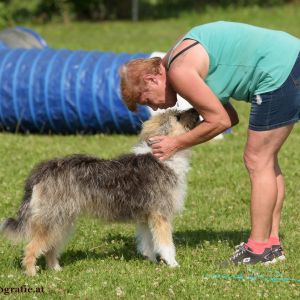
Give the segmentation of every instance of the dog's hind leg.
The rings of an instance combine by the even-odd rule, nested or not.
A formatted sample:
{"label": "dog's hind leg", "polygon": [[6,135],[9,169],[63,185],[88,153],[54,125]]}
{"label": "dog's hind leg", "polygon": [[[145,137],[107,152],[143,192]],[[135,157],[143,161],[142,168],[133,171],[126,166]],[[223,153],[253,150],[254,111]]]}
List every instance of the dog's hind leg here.
{"label": "dog's hind leg", "polygon": [[175,259],[175,248],[172,237],[172,230],[171,225],[167,217],[156,213],[154,213],[149,216],[148,221],[149,227],[153,238],[154,252],[160,255],[161,259],[165,261],[170,267],[174,267],[179,266]]}
{"label": "dog's hind leg", "polygon": [[62,269],[59,263],[58,257],[59,257],[58,249],[55,247],[53,247],[45,253],[46,262],[48,267],[48,268],[52,269],[56,271],[61,271]]}
{"label": "dog's hind leg", "polygon": [[39,225],[35,224],[37,225],[32,226],[32,236],[31,240],[28,244],[25,249],[25,254],[22,263],[25,268],[26,274],[30,276],[32,276],[36,275],[37,268],[36,267],[36,262],[38,257],[49,249],[48,232],[43,226]]}
{"label": "dog's hind leg", "polygon": [[52,239],[51,244],[52,246],[45,254],[46,261],[48,268],[52,269],[56,271],[61,271],[62,269],[59,263],[59,255],[62,250],[62,249],[73,229],[73,223],[63,226],[59,226],[59,228],[53,228],[52,231]]}
{"label": "dog's hind leg", "polygon": [[152,234],[147,223],[138,223],[136,227],[136,231],[137,247],[139,253],[150,260],[150,261],[157,262],[152,238]]}

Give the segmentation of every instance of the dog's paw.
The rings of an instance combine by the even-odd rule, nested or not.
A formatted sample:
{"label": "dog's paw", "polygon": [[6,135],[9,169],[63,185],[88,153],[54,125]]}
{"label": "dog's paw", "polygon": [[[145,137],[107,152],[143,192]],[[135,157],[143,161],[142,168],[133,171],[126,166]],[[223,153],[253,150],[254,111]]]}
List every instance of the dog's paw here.
{"label": "dog's paw", "polygon": [[158,261],[159,262],[163,263],[167,265],[171,268],[175,268],[180,266],[179,265],[175,259],[176,258],[172,259],[168,259],[164,258],[159,255],[156,256],[156,257]]}
{"label": "dog's paw", "polygon": [[180,267],[180,266],[175,259],[173,262],[168,263],[168,266],[171,268],[176,268]]}
{"label": "dog's paw", "polygon": [[144,258],[152,262],[153,262],[157,263],[157,259],[155,254],[149,253],[143,253],[141,254],[143,257]]}
{"label": "dog's paw", "polygon": [[58,272],[62,271],[62,267],[58,264],[56,265],[52,268],[52,269],[57,272]]}
{"label": "dog's paw", "polygon": [[39,267],[37,266],[30,268],[26,268],[25,273],[26,275],[32,277],[32,276],[36,276],[38,271],[39,271]]}

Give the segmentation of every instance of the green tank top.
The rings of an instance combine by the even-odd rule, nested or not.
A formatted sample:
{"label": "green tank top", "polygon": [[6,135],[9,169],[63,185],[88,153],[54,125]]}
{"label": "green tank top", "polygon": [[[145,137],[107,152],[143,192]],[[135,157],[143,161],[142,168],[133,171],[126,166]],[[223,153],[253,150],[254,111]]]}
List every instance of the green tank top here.
{"label": "green tank top", "polygon": [[199,42],[207,51],[210,60],[208,73],[205,79],[206,84],[208,85],[223,104],[227,103],[231,97],[237,100],[249,101],[254,95],[272,91],[280,87],[285,81],[289,75],[300,51],[300,40],[284,32],[266,29],[246,24],[221,21],[210,23],[192,28],[182,39],[192,39]]}

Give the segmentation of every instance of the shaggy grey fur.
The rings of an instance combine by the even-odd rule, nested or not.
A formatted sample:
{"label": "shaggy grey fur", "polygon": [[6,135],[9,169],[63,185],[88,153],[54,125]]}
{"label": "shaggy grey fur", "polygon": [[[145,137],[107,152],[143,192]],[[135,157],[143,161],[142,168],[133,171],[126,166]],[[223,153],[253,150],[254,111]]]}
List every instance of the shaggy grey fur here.
{"label": "shaggy grey fur", "polygon": [[188,168],[187,151],[179,152],[169,159],[163,162],[156,159],[151,153],[151,149],[147,142],[149,137],[159,134],[172,135],[180,134],[195,127],[198,121],[198,115],[195,110],[189,110],[184,112],[170,111],[155,117],[151,120],[146,122],[140,136],[141,140],[134,150],[135,153],[122,156],[113,160],[105,160],[80,154],[51,160],[38,164],[32,171],[26,182],[23,201],[19,210],[17,220],[10,218],[2,223],[1,231],[13,240],[24,239],[29,241],[23,262],[28,275],[35,275],[35,265],[36,259],[41,253],[45,253],[48,265],[56,270],[60,269],[57,259],[59,249],[73,223],[79,214],[86,213],[110,222],[132,221],[138,224],[137,228],[139,245],[139,251],[153,261],[157,253],[171,266],[177,265],[172,239],[170,241],[170,223],[173,215],[182,208],[185,192],[185,178]]}

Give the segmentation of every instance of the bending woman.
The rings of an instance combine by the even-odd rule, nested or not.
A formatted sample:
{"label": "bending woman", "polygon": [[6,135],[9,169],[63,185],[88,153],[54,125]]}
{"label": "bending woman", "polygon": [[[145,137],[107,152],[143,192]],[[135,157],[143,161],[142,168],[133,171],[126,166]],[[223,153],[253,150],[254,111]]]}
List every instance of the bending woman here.
{"label": "bending woman", "polygon": [[164,58],[137,59],[131,61],[121,67],[121,93],[129,109],[135,110],[137,104],[149,105],[153,110],[175,106],[177,93],[187,100],[199,113],[205,119],[198,126],[189,132],[175,137],[159,136],[152,139],[156,142],[152,145],[153,153],[157,158],[164,160],[177,151],[205,142],[238,123],[238,116],[228,99],[242,100],[251,103],[248,133],[244,154],[244,161],[250,177],[251,185],[251,233],[247,242],[238,246],[236,251],[229,261],[234,264],[252,264],[260,262],[268,263],[285,258],[279,238],[280,217],[284,198],[284,181],[278,161],[278,152],[292,130],[293,126],[300,118],[300,40],[284,32],[271,30],[240,23],[226,22],[215,22],[195,27],[181,37]]}

